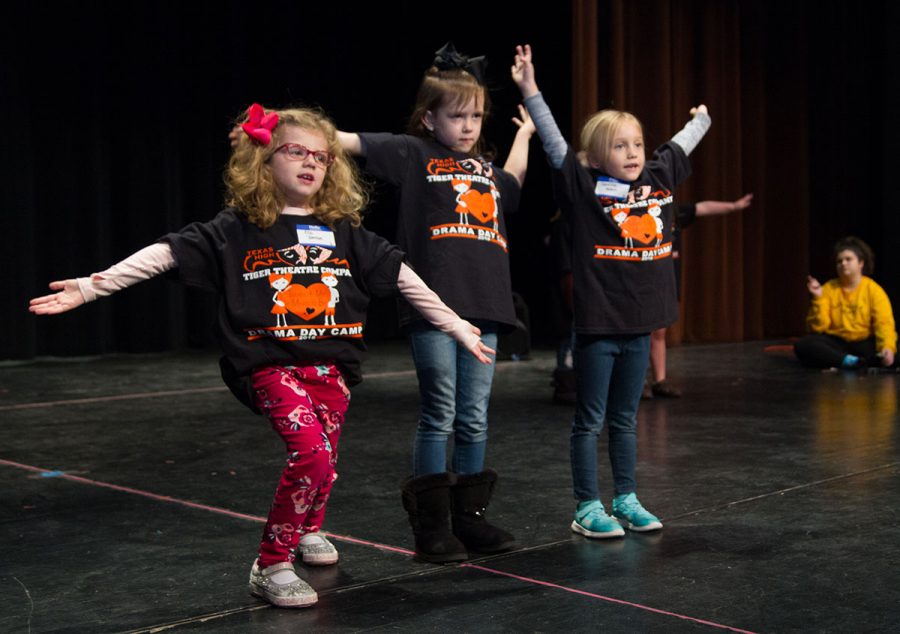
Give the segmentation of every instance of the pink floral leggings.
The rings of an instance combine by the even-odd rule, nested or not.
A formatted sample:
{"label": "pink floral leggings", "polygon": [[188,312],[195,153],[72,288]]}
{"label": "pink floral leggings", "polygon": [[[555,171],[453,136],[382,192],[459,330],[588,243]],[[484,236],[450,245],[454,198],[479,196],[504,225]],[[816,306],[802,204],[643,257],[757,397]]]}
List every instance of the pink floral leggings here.
{"label": "pink floral leggings", "polygon": [[282,473],[268,517],[259,550],[259,567],[264,568],[277,563],[294,560],[294,552],[302,535],[320,530],[326,505],[334,481],[338,477],[335,470],[339,437],[351,396],[338,369],[333,364],[301,367],[268,366],[253,372],[252,381],[257,406],[286,444],[287,463]]}

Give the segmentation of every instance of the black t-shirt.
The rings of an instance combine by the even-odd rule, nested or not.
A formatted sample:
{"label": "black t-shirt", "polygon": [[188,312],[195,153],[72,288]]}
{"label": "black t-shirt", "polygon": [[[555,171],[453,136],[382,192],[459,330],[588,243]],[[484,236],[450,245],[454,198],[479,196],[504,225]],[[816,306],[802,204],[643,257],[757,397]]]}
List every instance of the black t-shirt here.
{"label": "black t-shirt", "polygon": [[675,213],[673,235],[673,257],[675,266],[676,288],[679,301],[680,299],[680,290],[682,273],[680,252],[681,250],[682,231],[686,228],[693,224],[696,219],[696,203],[677,203]]}
{"label": "black t-shirt", "polygon": [[696,203],[678,203],[675,208],[673,236],[674,251],[679,253],[681,246],[681,232],[686,228],[693,224],[696,219]]}
{"label": "black t-shirt", "polygon": [[[450,150],[434,141],[413,136],[382,133],[360,134],[365,150],[365,170],[398,188],[399,210],[397,241],[414,269],[451,309],[470,321],[488,320],[511,326],[516,323],[512,294],[504,214],[517,210],[521,190],[514,177],[489,162]],[[400,301],[400,320],[403,325],[423,318],[410,305]]]}
{"label": "black t-shirt", "polygon": [[360,364],[366,347],[363,340],[367,307],[371,298],[398,295],[397,281],[403,253],[381,237],[342,221],[331,229],[313,216],[281,215],[274,225],[264,230],[248,222],[244,214],[229,207],[208,222],[190,224],[178,232],[166,235],[162,240],[170,244],[178,267],[177,276],[188,285],[214,291],[219,295],[217,332],[224,355],[223,374],[233,391],[240,392],[228,380],[246,376],[256,368],[271,365],[307,365],[326,362],[339,364],[349,386],[361,381]]}
{"label": "black t-shirt", "polygon": [[578,333],[604,335],[626,335],[643,334],[672,324],[678,318],[674,273],[672,263],[673,189],[690,175],[690,164],[683,150],[676,143],[668,142],[657,149],[623,201],[597,196],[595,192],[596,180],[602,173],[582,167],[570,147],[560,169],[554,171],[554,189],[559,203],[571,226],[574,287],[575,329]]}
{"label": "black t-shirt", "polygon": [[554,268],[554,273],[559,277],[572,272],[572,265],[571,242],[572,239],[570,227],[565,216],[560,214],[551,224],[548,247],[550,252],[550,258]]}

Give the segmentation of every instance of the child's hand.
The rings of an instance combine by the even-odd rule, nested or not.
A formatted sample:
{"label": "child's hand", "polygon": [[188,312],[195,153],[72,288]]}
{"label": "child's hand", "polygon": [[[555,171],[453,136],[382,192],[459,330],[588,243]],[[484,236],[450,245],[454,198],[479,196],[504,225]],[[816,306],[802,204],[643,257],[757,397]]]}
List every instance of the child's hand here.
{"label": "child's hand", "polygon": [[491,358],[486,355],[495,355],[496,351],[488,346],[480,339],[479,339],[475,348],[470,350],[475,357],[483,364],[489,365],[493,362]]}
{"label": "child's hand", "polygon": [[815,278],[811,276],[807,276],[807,288],[811,295],[817,298],[822,297],[822,287],[819,281]]}
{"label": "child's hand", "polygon": [[65,281],[55,281],[50,283],[49,288],[58,292],[30,300],[29,311],[38,315],[62,313],[79,307],[85,302],[77,283],[73,278]]}
{"label": "child's hand", "polygon": [[708,114],[708,110],[706,105],[701,104],[697,106],[690,109],[690,114],[693,118],[698,113]]}
{"label": "child's hand", "polygon": [[[470,351],[482,364],[489,365],[493,362],[492,358],[486,355],[496,355],[496,351],[488,346],[479,338],[474,346],[469,348]],[[473,330],[480,332],[476,327],[472,326]]]}
{"label": "child's hand", "polygon": [[527,44],[523,46],[519,45],[516,46],[516,54],[514,60],[514,64],[511,68],[512,79],[520,89],[524,97],[529,97],[539,92],[536,84],[534,67],[532,61],[532,54],[530,46]]}
{"label": "child's hand", "polygon": [[481,332],[479,328],[464,320],[460,320],[459,326],[467,337],[455,336],[459,341],[463,342],[467,349],[483,364],[491,364],[492,360],[487,354],[495,355],[496,351],[485,344],[480,338]]}
{"label": "child's hand", "polygon": [[236,148],[238,144],[239,139],[242,129],[240,125],[236,124],[229,133],[228,137],[232,148]]}
{"label": "child's hand", "polygon": [[521,103],[518,106],[519,113],[521,118],[513,117],[512,120],[519,129],[518,134],[527,134],[529,138],[535,133],[535,126],[526,108]]}
{"label": "child's hand", "polygon": [[751,205],[753,197],[753,193],[748,193],[733,202],[734,207],[734,211],[741,211],[747,208]]}
{"label": "child's hand", "polygon": [[894,362],[895,356],[893,351],[887,348],[886,348],[881,351],[880,356],[882,365],[886,367],[891,366]]}

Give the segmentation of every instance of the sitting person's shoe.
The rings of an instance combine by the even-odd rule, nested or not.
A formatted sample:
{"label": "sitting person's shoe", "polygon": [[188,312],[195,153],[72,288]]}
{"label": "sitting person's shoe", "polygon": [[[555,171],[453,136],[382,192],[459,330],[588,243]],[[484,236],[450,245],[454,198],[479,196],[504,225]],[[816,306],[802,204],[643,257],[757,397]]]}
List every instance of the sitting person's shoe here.
{"label": "sitting person's shoe", "polygon": [[682,391],[673,386],[665,379],[661,381],[651,384],[651,391],[654,397],[669,398],[678,398],[682,396]]}
{"label": "sitting person's shoe", "polygon": [[643,508],[637,498],[634,492],[614,497],[612,505],[613,516],[623,522],[629,530],[640,532],[651,531],[661,529],[663,525],[658,518]]}
{"label": "sitting person's shoe", "polygon": [[598,500],[579,502],[575,514],[575,518],[571,525],[572,531],[592,538],[607,538],[624,536],[624,531],[618,522],[607,514],[602,503]]}
{"label": "sitting person's shoe", "polygon": [[260,570],[255,560],[250,573],[249,588],[251,595],[256,596],[278,607],[306,607],[317,603],[317,592],[295,574],[292,562],[281,562]]}
{"label": "sitting person's shoe", "polygon": [[297,551],[301,554],[303,563],[309,565],[330,565],[336,563],[339,557],[338,552],[334,546],[321,532],[304,534],[300,539]]}

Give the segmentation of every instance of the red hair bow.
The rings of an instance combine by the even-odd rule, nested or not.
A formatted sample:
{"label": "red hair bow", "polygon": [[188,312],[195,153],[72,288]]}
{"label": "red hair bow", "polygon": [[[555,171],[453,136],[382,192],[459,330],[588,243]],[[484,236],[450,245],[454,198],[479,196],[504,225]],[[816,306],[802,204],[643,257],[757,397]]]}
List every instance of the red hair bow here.
{"label": "red hair bow", "polygon": [[267,145],[271,142],[272,132],[276,126],[279,120],[279,115],[273,112],[266,115],[262,106],[257,103],[253,103],[248,110],[248,120],[240,126],[245,133],[255,141],[263,145]]}

